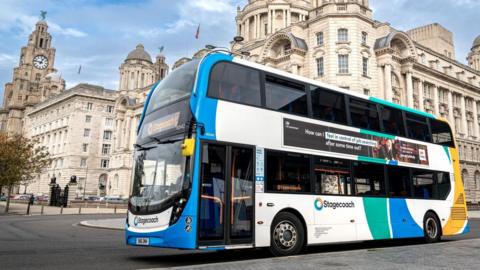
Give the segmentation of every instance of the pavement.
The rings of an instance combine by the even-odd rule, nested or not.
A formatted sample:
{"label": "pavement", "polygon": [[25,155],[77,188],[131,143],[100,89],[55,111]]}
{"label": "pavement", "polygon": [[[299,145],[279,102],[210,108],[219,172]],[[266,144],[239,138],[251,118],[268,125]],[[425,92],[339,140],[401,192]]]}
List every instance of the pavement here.
{"label": "pavement", "polygon": [[80,226],[80,221],[88,220],[123,220],[125,215],[44,215],[28,216],[8,215],[0,217],[0,269],[25,269],[29,270],[58,269],[80,270],[93,269],[111,270],[164,268],[181,267],[185,269],[272,269],[276,270],[291,269],[407,269],[407,267],[415,269],[478,269],[480,244],[477,240],[469,241],[473,238],[480,238],[480,219],[471,219],[472,231],[468,234],[449,238],[440,243],[427,245],[420,240],[371,241],[367,242],[314,246],[301,255],[274,259],[266,249],[249,249],[218,251],[198,251],[126,246],[124,232],[120,230],[99,229]]}
{"label": "pavement", "polygon": [[[101,206],[103,207],[88,207],[88,205],[80,207],[70,207],[66,208],[47,206],[43,206],[43,210],[41,205],[33,204],[30,209],[30,215],[42,215],[81,214],[115,214],[117,213],[122,214],[126,214],[127,209],[123,208],[116,208]],[[19,203],[11,202],[9,209],[9,215],[26,215],[27,211],[27,203]],[[2,201],[0,204],[0,215],[3,215],[5,207],[6,202]]]}
{"label": "pavement", "polygon": [[116,218],[114,219],[98,219],[81,221],[79,224],[83,226],[95,228],[106,229],[120,230],[124,230],[126,221],[125,218]]}

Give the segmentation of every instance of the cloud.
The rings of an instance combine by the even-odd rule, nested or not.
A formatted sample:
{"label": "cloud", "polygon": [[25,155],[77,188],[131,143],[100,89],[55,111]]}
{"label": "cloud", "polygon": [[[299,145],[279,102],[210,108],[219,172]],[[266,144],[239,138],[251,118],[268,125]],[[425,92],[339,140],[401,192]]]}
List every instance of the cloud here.
{"label": "cloud", "polygon": [[234,10],[232,5],[227,1],[221,0],[197,0],[195,1],[189,1],[189,5],[194,8],[199,8],[209,12],[226,12],[230,13],[233,9]]}
{"label": "cloud", "polygon": [[52,34],[58,34],[66,36],[77,37],[84,37],[88,35],[84,32],[74,28],[64,28],[53,22],[49,21],[48,23],[49,27],[51,30]]}
{"label": "cloud", "polygon": [[17,57],[13,55],[2,53],[0,53],[0,66],[6,65],[4,66],[11,65],[17,62]]}

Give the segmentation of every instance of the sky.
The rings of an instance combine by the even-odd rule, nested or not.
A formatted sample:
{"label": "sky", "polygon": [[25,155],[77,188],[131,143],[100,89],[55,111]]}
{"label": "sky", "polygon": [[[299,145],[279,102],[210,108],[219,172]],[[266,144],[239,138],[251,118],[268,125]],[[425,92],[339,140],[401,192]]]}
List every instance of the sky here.
{"label": "sky", "polygon": [[[191,56],[194,52],[208,44],[227,47],[235,34],[235,19],[237,5],[243,7],[248,0],[64,0],[0,0],[0,101],[3,100],[3,86],[12,80],[13,68],[18,65],[20,48],[26,45],[28,37],[39,18],[40,10],[46,10],[49,30],[53,37],[52,46],[56,48],[55,66],[66,81],[68,89],[82,82],[100,85],[113,90],[118,88],[118,68],[128,54],[138,43],[142,43],[153,58],[158,54],[158,48],[164,46],[164,53],[170,66],[180,57]],[[370,0],[370,5],[374,13],[374,19],[389,23],[398,30],[405,30],[431,23],[438,22],[454,33],[457,60],[464,63],[474,38],[480,34],[479,0]],[[200,25],[200,39],[194,39],[198,25]],[[77,73],[81,64],[81,74]]]}

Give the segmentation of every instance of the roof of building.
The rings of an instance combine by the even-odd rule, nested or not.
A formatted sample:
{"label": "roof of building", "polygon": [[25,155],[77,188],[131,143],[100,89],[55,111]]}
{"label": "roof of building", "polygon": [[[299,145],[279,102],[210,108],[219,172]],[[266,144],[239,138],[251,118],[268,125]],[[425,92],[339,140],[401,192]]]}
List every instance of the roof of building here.
{"label": "roof of building", "polygon": [[477,47],[480,46],[480,35],[476,37],[472,45],[472,49]]}
{"label": "roof of building", "polygon": [[126,60],[143,60],[152,63],[152,59],[149,53],[145,51],[144,47],[142,44],[138,44],[135,49],[130,52],[127,57]]}
{"label": "roof of building", "polygon": [[295,36],[291,33],[287,33],[287,34],[290,38],[294,44],[291,44],[295,46],[294,47],[307,51],[308,49],[307,43],[306,43],[304,39],[299,38]]}

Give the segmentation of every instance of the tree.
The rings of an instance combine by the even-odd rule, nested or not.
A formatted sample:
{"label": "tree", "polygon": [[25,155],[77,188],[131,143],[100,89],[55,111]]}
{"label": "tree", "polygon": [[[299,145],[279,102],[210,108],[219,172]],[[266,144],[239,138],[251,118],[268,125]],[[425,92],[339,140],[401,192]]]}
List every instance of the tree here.
{"label": "tree", "polygon": [[0,186],[4,186],[7,187],[7,199],[5,212],[8,212],[10,201],[10,195],[13,187],[20,184],[27,185],[33,181],[37,175],[41,173],[51,162],[50,155],[45,146],[38,146],[38,141],[29,139],[21,135],[9,135],[5,133],[0,133]]}

